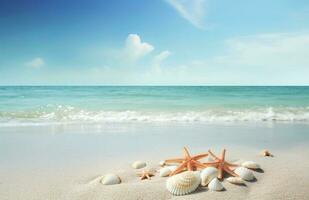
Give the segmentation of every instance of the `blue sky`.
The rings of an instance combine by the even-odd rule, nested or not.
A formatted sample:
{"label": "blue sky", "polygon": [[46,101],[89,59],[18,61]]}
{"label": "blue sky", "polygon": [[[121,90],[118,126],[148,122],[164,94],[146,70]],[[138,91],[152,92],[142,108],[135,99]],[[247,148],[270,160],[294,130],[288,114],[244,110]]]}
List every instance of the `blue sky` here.
{"label": "blue sky", "polygon": [[309,2],[304,0],[295,1],[289,0],[265,0],[253,1],[237,0],[233,1],[223,0],[117,0],[110,1],[103,0],[5,0],[0,2],[0,85],[7,85],[309,85]]}

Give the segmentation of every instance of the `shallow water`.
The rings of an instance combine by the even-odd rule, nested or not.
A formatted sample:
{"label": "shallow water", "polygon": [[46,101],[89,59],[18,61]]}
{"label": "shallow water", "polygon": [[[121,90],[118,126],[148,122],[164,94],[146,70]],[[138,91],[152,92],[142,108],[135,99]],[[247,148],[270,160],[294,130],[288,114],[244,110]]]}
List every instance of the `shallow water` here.
{"label": "shallow water", "polygon": [[298,121],[305,122],[309,121],[309,87],[218,87],[205,86],[169,87],[154,87],[150,86],[130,87],[115,86],[111,87],[105,86],[80,87],[76,86],[32,86],[0,86],[0,126],[11,126],[28,125],[49,124],[108,122],[169,122],[173,121],[180,122],[247,121],[284,121],[293,122]]}

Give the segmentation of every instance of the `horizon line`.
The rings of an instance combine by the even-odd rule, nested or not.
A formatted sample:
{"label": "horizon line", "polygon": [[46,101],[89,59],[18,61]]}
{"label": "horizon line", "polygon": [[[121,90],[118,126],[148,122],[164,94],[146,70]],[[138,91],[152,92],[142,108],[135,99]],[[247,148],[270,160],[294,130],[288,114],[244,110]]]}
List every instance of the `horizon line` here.
{"label": "horizon line", "polygon": [[1,85],[0,83],[0,87],[237,87],[286,87],[309,87],[309,83],[308,85],[294,85],[290,84],[284,85],[249,85],[243,84],[245,85],[235,84],[236,85],[230,84],[217,84],[211,85],[213,84],[203,85],[167,85],[150,85],[144,84],[146,85],[133,84],[113,85],[115,84],[97,85],[93,84],[89,85],[85,84],[86,85],[71,84],[73,85],[67,84],[69,85],[59,84],[60,85],[54,84],[56,85],[50,84],[46,84],[39,85],[33,84],[26,84],[20,85],[16,84],[8,85]]}

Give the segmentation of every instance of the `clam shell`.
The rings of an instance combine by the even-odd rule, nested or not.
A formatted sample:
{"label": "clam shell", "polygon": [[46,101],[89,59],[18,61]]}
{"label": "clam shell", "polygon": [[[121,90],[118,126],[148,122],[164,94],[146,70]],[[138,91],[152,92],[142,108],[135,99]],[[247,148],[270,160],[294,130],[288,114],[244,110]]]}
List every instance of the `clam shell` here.
{"label": "clam shell", "polygon": [[167,179],[166,183],[166,187],[168,191],[174,195],[178,195],[177,196],[181,195],[185,195],[190,193],[196,190],[198,187],[200,183],[200,175],[201,174],[190,171],[186,171],[186,172],[181,173],[173,176]]}
{"label": "clam shell", "polygon": [[226,180],[230,183],[238,185],[244,185],[245,183],[243,179],[239,177],[228,177]]}
{"label": "clam shell", "polygon": [[224,188],[222,184],[218,179],[219,178],[214,178],[213,180],[209,182],[208,187],[210,190],[215,191],[220,191],[224,189],[222,188]]}
{"label": "clam shell", "polygon": [[159,164],[162,168],[163,167],[166,165],[165,162],[166,161],[160,161]]}
{"label": "clam shell", "polygon": [[121,183],[121,179],[119,178],[120,177],[114,174],[107,174],[105,175],[104,175],[101,181],[102,184],[106,185],[110,185],[119,184]]}
{"label": "clam shell", "polygon": [[204,169],[203,169],[201,173],[201,184],[202,186],[206,186],[209,182],[218,176],[218,170],[216,168],[212,167],[208,167]]}
{"label": "clam shell", "polygon": [[132,165],[132,167],[136,169],[140,169],[146,167],[146,163],[141,161],[135,161]]}
{"label": "clam shell", "polygon": [[173,171],[168,167],[164,167],[159,170],[159,175],[160,177],[164,177],[169,176],[169,174]]}
{"label": "clam shell", "polygon": [[260,169],[261,168],[259,164],[255,162],[251,161],[246,161],[241,164],[241,165],[246,168],[253,169]]}
{"label": "clam shell", "polygon": [[251,170],[248,169],[244,167],[240,167],[236,168],[234,172],[238,175],[239,175],[239,177],[247,181],[250,181],[254,179],[255,178],[254,175]]}

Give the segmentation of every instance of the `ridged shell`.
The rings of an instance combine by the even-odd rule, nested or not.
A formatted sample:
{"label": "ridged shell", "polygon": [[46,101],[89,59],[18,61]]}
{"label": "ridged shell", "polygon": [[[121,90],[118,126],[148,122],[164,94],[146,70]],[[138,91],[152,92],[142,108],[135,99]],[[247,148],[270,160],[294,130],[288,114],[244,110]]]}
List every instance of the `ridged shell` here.
{"label": "ridged shell", "polygon": [[132,167],[136,169],[140,169],[146,167],[146,163],[141,161],[135,161],[132,165]]}
{"label": "ridged shell", "polygon": [[251,170],[248,169],[244,167],[240,167],[236,168],[234,172],[238,175],[243,179],[249,181],[253,180],[255,178],[254,175]]}
{"label": "ridged shell", "polygon": [[174,195],[180,196],[181,195],[185,195],[191,193],[196,190],[200,183],[200,175],[199,173],[195,173],[191,171],[187,171],[173,176],[167,179],[166,183],[166,187],[168,191]]}
{"label": "ridged shell", "polygon": [[222,184],[218,179],[219,178],[214,178],[213,180],[209,182],[208,186],[209,190],[216,191],[220,191],[224,189],[222,188],[224,188]]}
{"label": "ridged shell", "polygon": [[246,168],[253,169],[260,169],[261,168],[259,164],[255,162],[251,161],[246,161],[242,163],[242,166]]}
{"label": "ridged shell", "polygon": [[112,185],[121,183],[121,180],[117,175],[113,174],[108,174],[104,175],[101,181],[102,184],[107,185]]}
{"label": "ridged shell", "polygon": [[245,183],[243,179],[239,177],[230,177],[226,179],[228,182],[233,184],[240,185],[244,185]]}
{"label": "ridged shell", "polygon": [[169,174],[173,171],[168,167],[164,167],[159,170],[159,175],[160,177],[164,177],[169,176]]}
{"label": "ridged shell", "polygon": [[218,170],[216,168],[212,167],[208,167],[204,169],[203,169],[201,173],[201,185],[204,186],[208,185],[209,182],[218,176]]}

